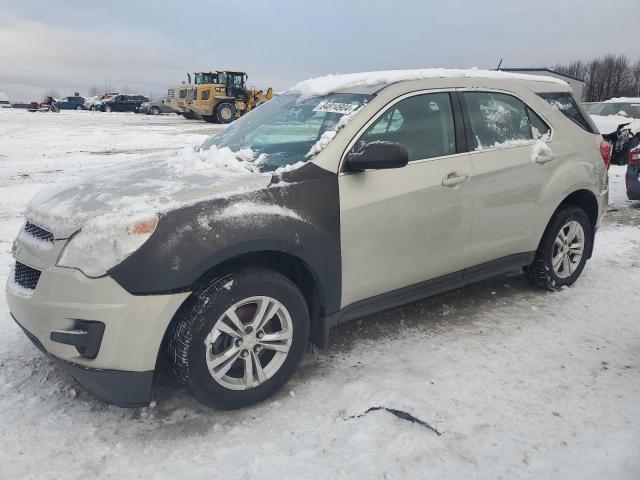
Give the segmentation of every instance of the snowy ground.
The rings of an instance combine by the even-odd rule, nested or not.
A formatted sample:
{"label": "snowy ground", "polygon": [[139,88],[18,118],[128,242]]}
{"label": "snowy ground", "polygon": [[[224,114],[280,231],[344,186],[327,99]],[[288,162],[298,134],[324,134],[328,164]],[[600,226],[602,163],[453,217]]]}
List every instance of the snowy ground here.
{"label": "snowy ground", "polygon": [[[334,332],[331,348],[307,359],[285,391],[259,406],[235,412],[211,411],[197,404],[168,377],[161,378],[154,392],[154,407],[129,410],[108,406],[92,398],[34,348],[9,317],[3,294],[0,298],[0,478],[255,478],[452,479],[471,478],[640,479],[640,204],[626,201],[623,189],[624,167],[611,167],[612,209],[598,237],[594,255],[576,286],[554,294],[532,290],[520,275],[499,278],[357,321]],[[200,142],[217,127],[172,116],[150,117],[128,114],[65,112],[58,114],[0,113],[0,279],[2,285],[11,265],[10,245],[21,224],[20,212],[31,195],[44,184],[61,181],[100,166]],[[435,428],[442,435],[381,410],[363,412],[379,406],[406,411]]]}

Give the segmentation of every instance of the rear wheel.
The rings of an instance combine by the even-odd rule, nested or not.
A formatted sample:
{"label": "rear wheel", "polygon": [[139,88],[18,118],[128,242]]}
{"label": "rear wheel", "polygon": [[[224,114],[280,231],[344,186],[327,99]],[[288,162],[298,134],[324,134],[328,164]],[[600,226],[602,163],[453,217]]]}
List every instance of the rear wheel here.
{"label": "rear wheel", "polygon": [[214,117],[218,123],[226,124],[230,123],[234,120],[236,115],[236,111],[235,107],[232,103],[226,102],[222,102],[216,106],[214,113]]}
{"label": "rear wheel", "polygon": [[104,107],[104,111],[108,113],[110,113],[112,111],[112,107],[108,105],[105,105]]}
{"label": "rear wheel", "polygon": [[160,111],[158,107],[157,106],[153,106],[152,108],[151,106],[150,113],[153,115],[159,115],[160,113]]}
{"label": "rear wheel", "polygon": [[79,105],[74,109],[79,110],[83,110],[83,106],[81,105]]}
{"label": "rear wheel", "polygon": [[537,251],[534,262],[524,269],[528,277],[534,285],[553,291],[558,290],[563,286],[568,286],[573,284],[581,274],[592,248],[593,234],[591,223],[583,210],[573,206],[569,206],[555,213],[546,229]]}
{"label": "rear wheel", "polygon": [[200,402],[215,408],[233,409],[255,404],[277,392],[289,379],[297,367],[304,353],[309,333],[309,314],[305,300],[298,288],[286,276],[270,270],[253,268],[239,271],[216,280],[195,293],[191,304],[181,313],[169,341],[169,353],[176,376]]}

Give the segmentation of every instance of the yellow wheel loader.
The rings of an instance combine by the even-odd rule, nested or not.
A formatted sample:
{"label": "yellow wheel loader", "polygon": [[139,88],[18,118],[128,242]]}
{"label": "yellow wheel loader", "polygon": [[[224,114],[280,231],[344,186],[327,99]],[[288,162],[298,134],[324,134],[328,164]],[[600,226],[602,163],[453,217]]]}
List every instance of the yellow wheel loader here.
{"label": "yellow wheel loader", "polygon": [[264,102],[272,98],[272,88],[268,88],[266,92],[246,87],[247,74],[243,72],[225,71],[216,71],[212,72],[195,72],[192,84],[191,74],[187,74],[188,82],[181,85],[170,88],[167,95],[167,103],[186,118],[198,118],[213,123],[229,123]]}

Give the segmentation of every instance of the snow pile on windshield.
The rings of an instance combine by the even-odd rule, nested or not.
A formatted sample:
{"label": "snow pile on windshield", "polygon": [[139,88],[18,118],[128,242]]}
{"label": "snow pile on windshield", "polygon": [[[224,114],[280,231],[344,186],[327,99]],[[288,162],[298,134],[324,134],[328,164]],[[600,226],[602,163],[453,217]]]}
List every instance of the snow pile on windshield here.
{"label": "snow pile on windshield", "polygon": [[514,79],[541,82],[556,83],[566,86],[567,83],[559,79],[552,77],[491,70],[484,70],[475,68],[469,69],[460,69],[428,68],[430,69],[400,70],[354,73],[339,75],[328,75],[303,81],[294,86],[290,91],[300,93],[302,98],[326,95],[330,93],[350,88],[383,84],[388,84],[403,81],[433,78],[479,78],[502,79]]}
{"label": "snow pile on windshield", "polygon": [[318,141],[314,144],[306,155],[306,158],[312,157],[321,151],[334,139],[338,132],[348,124],[364,107],[363,105],[350,113],[342,116],[336,124],[334,128],[323,133]]}
{"label": "snow pile on windshield", "polygon": [[222,169],[231,173],[259,172],[260,165],[266,158],[266,154],[261,154],[256,156],[252,149],[246,148],[234,151],[227,147],[219,148],[213,145],[206,149],[189,147],[179,151],[173,165],[177,174],[187,174],[190,172],[200,172],[213,169]]}

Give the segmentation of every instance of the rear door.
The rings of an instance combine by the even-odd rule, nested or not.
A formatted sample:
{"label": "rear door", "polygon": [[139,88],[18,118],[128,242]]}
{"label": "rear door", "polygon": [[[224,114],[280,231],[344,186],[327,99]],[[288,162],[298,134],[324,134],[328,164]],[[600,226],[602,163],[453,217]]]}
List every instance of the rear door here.
{"label": "rear door", "polygon": [[460,91],[467,130],[467,138],[474,175],[470,184],[473,197],[474,209],[472,233],[469,253],[472,264],[477,265],[513,254],[526,253],[529,249],[533,213],[542,188],[550,171],[545,164],[553,160],[553,154],[550,149],[532,148],[539,138],[546,145],[551,141],[551,130],[541,117],[517,97],[506,93],[491,91]]}
{"label": "rear door", "polygon": [[359,151],[366,144],[373,141],[395,142],[405,146],[409,153],[409,164],[402,168],[339,173],[342,263],[342,306],[449,274],[461,275],[460,271],[467,266],[467,254],[472,222],[472,202],[468,182],[471,172],[471,162],[464,146],[465,141],[461,119],[456,95],[445,92],[417,92],[400,97],[370,121],[362,134],[354,139],[351,151]]}

